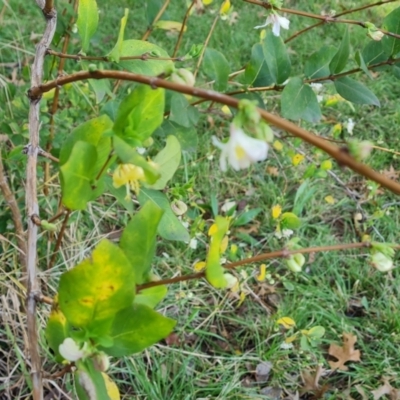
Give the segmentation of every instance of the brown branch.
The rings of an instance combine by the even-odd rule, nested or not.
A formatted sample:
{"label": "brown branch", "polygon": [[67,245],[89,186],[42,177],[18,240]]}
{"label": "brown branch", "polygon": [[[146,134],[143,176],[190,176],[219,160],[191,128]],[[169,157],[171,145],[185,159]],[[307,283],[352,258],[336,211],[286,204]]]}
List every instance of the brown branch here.
{"label": "brown branch", "polygon": [[[267,253],[263,253],[253,257],[248,258],[235,262],[229,263],[223,266],[226,269],[230,270],[247,264],[259,262],[275,258],[286,258],[291,255],[299,253],[304,254],[333,251],[337,251],[354,249],[367,248],[371,247],[371,244],[367,242],[362,242],[360,243],[340,244],[328,246],[312,247],[293,250],[284,249]],[[192,280],[205,277],[205,271],[195,273],[157,281],[147,283],[136,286],[137,293],[145,289],[157,286]],[[400,245],[396,245],[392,247],[399,250]]]}
{"label": "brown branch", "polygon": [[[359,11],[376,6],[396,1],[398,0],[388,0],[384,1],[380,1],[376,3],[374,3],[349,10],[340,13],[335,15],[335,17],[339,17],[348,14]],[[297,32],[287,39],[286,38],[285,43],[287,43],[304,33],[316,27],[323,25],[326,21],[321,21],[317,23],[303,29]]]}
{"label": "brown branch", "polygon": [[[64,59],[70,59],[80,61],[80,60],[97,61],[111,62],[108,56],[86,56],[78,54],[77,55],[69,54],[65,53],[65,51],[59,52],[51,50],[47,50],[47,54]],[[174,58],[166,57],[153,57],[147,53],[143,53],[143,54],[135,56],[127,56],[118,58],[120,61],[135,60],[140,60],[145,61],[149,60],[156,61],[183,61],[183,57],[172,57]]]}
{"label": "brown branch", "polygon": [[183,20],[181,29],[179,33],[178,39],[174,49],[173,56],[174,57],[176,57],[182,41],[183,35],[190,12],[197,1],[198,0],[192,0],[192,2],[189,7],[188,7]]}
{"label": "brown branch", "polygon": [[[39,215],[39,210],[37,196],[37,157],[39,152],[40,102],[40,95],[35,98],[30,98],[29,121],[29,142],[27,149],[26,196],[26,204],[28,219],[28,237],[26,269],[28,282],[27,295],[27,327],[29,343],[29,350],[31,362],[31,375],[33,391],[32,396],[34,400],[43,400],[43,395],[42,376],[36,317],[36,312],[37,304],[36,297],[40,292],[40,288],[36,273],[37,263],[37,245],[38,227],[32,220],[32,215]],[[31,72],[31,87],[36,87],[42,84],[44,59],[47,49],[50,45],[56,29],[56,10],[52,7],[53,3],[52,0],[46,0],[43,5],[42,10],[45,16],[46,24],[45,30],[42,38],[37,46]]]}
{"label": "brown branch", "polygon": [[150,35],[156,22],[160,19],[163,13],[164,13],[170,2],[170,0],[165,0],[165,2],[154,19],[152,23],[146,31],[143,36],[141,40],[145,41]]}
{"label": "brown branch", "polygon": [[59,233],[57,239],[52,256],[48,265],[47,269],[49,269],[53,266],[57,256],[58,252],[59,248],[60,249],[65,230],[67,226],[67,223],[71,213],[71,210],[67,210]]}
{"label": "brown branch", "polygon": [[[32,87],[29,92],[30,99],[34,99],[57,86],[88,79],[119,79],[129,81],[133,81],[149,85],[153,88],[159,87],[202,98],[237,108],[239,103],[238,99],[210,90],[202,89],[179,84],[155,77],[151,77],[122,71],[96,70],[98,71],[83,71],[68,75],[35,87]],[[257,109],[264,120],[281,129],[291,133],[295,136],[312,145],[319,148],[334,158],[335,158],[339,165],[348,167],[359,174],[378,183],[396,194],[400,194],[400,184],[375,171],[368,166],[357,161],[341,148],[334,145],[298,126],[278,116],[272,114],[262,109]]]}
{"label": "brown branch", "polygon": [[14,222],[16,241],[17,239],[19,261],[22,266],[26,266],[26,239],[23,226],[22,220],[22,216],[15,197],[9,185],[7,177],[4,168],[2,160],[1,147],[0,148],[0,189],[3,195],[6,202],[10,208],[13,222]]}
{"label": "brown branch", "polygon": [[207,37],[205,41],[198,60],[195,70],[193,74],[196,79],[196,77],[197,75],[200,67],[203,60],[204,55],[209,42],[211,38],[212,34],[219,19],[220,18],[219,15],[217,15],[214,20]]}

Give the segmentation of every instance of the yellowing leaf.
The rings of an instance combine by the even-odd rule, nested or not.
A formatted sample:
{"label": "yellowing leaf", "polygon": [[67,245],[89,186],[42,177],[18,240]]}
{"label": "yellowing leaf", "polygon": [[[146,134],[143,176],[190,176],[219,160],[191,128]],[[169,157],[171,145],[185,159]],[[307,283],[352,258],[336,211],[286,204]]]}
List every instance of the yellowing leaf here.
{"label": "yellowing leaf", "polygon": [[228,13],[231,6],[230,0],[225,0],[221,6],[220,11],[220,15],[222,16],[226,16],[227,12]]}
{"label": "yellowing leaf", "polygon": [[323,170],[331,170],[332,168],[332,161],[330,160],[326,160],[322,162],[320,167],[322,171]]}
{"label": "yellowing leaf", "polygon": [[228,246],[229,240],[228,236],[225,236],[222,241],[220,247],[220,251],[222,255],[226,250]]}
{"label": "yellowing leaf", "polygon": [[282,325],[285,329],[289,329],[296,326],[295,322],[292,318],[288,317],[283,317],[277,320],[277,324]]}
{"label": "yellowing leaf", "polygon": [[325,103],[326,106],[332,106],[337,104],[338,102],[343,101],[343,98],[338,94],[330,96],[329,96]]}
{"label": "yellowing leaf", "polygon": [[101,374],[102,374],[106,388],[108,396],[109,396],[110,400],[120,400],[120,394],[118,388],[116,384],[106,373],[102,372]]}
{"label": "yellowing leaf", "polygon": [[226,105],[224,105],[221,109],[223,113],[227,115],[231,115],[232,114],[228,106]]}
{"label": "yellowing leaf", "polygon": [[273,146],[275,150],[280,151],[283,149],[283,146],[281,142],[277,140],[275,142],[274,140]]}
{"label": "yellowing leaf", "polygon": [[265,38],[267,33],[267,30],[266,29],[262,29],[260,32],[260,39],[262,42]]}
{"label": "yellowing leaf", "polygon": [[[182,27],[182,23],[174,21],[170,21],[160,20],[155,24],[155,28],[171,31],[181,31]],[[185,24],[183,31],[186,31],[187,28]]]}
{"label": "yellowing leaf", "polygon": [[282,210],[282,208],[279,204],[272,207],[272,217],[273,219],[277,219],[281,214]]}
{"label": "yellowing leaf", "polygon": [[240,298],[239,300],[238,307],[243,303],[246,297],[246,293],[242,291],[240,294]]}
{"label": "yellowing leaf", "polygon": [[212,3],[214,1],[212,0],[202,0],[202,1],[204,5],[208,5]]}
{"label": "yellowing leaf", "polygon": [[292,163],[295,167],[296,166],[302,162],[305,157],[304,155],[300,154],[295,154],[292,158]]}
{"label": "yellowing leaf", "polygon": [[204,261],[200,261],[196,263],[195,262],[193,269],[195,270],[193,271],[199,272],[203,270],[206,266],[206,262]]}
{"label": "yellowing leaf", "polygon": [[342,124],[338,123],[334,125],[331,131],[331,133],[334,138],[338,138],[340,135],[342,131]]}
{"label": "yellowing leaf", "polygon": [[332,197],[334,196],[329,195],[324,198],[324,200],[329,204],[333,204],[331,205],[335,204],[336,200]]}
{"label": "yellowing leaf", "polygon": [[218,227],[216,223],[214,223],[214,225],[213,223],[209,229],[208,234],[210,236],[211,236],[215,235],[218,230]]}
{"label": "yellowing leaf", "polygon": [[256,280],[260,282],[265,280],[266,274],[266,270],[267,268],[265,264],[261,264],[260,267],[259,273],[256,277]]}
{"label": "yellowing leaf", "polygon": [[227,284],[227,281],[224,275],[224,269],[220,263],[221,252],[220,251],[222,242],[228,230],[229,226],[229,218],[225,218],[221,216],[217,216],[215,219],[215,224],[212,225],[209,231],[209,234],[211,237],[209,250],[207,255],[206,266],[206,277],[209,283],[213,286],[217,288],[225,288]]}
{"label": "yellowing leaf", "polygon": [[297,336],[297,332],[296,334],[289,337],[285,339],[285,343],[292,343],[295,339],[296,341]]}

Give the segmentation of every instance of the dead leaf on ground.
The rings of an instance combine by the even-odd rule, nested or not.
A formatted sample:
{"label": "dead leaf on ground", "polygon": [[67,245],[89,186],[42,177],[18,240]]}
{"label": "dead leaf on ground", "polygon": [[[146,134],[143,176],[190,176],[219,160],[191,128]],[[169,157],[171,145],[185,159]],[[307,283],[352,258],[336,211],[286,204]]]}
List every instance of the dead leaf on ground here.
{"label": "dead leaf on ground", "polygon": [[327,384],[320,386],[319,381],[324,371],[323,367],[319,364],[314,374],[310,371],[306,370],[301,373],[302,378],[303,382],[303,386],[301,389],[301,394],[308,393],[313,393],[315,399],[323,399],[325,392],[329,389],[329,385]]}
{"label": "dead leaf on ground", "polygon": [[331,344],[328,351],[329,355],[334,357],[339,361],[328,361],[332,369],[348,370],[348,367],[344,364],[349,361],[360,361],[360,351],[353,348],[357,340],[356,336],[349,333],[343,333],[343,346],[341,347],[335,344]]}
{"label": "dead leaf on ground", "polygon": [[374,400],[379,400],[382,396],[389,395],[389,399],[392,400],[400,400],[400,390],[398,389],[393,388],[389,382],[389,380],[387,377],[383,377],[383,380],[384,384],[376,390],[370,392],[374,395]]}
{"label": "dead leaf on ground", "polygon": [[400,175],[400,171],[396,171],[393,167],[391,164],[390,168],[382,171],[380,172],[388,178],[394,180],[398,179]]}

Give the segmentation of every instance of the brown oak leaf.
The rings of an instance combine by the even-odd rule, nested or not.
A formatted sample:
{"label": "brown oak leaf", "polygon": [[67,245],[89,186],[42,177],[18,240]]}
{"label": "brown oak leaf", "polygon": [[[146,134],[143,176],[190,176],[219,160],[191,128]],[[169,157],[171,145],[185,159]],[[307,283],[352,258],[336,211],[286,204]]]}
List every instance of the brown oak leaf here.
{"label": "brown oak leaf", "polygon": [[389,378],[383,377],[383,380],[384,384],[377,389],[372,391],[373,397],[374,395],[374,400],[379,400],[382,396],[389,395],[390,400],[400,400],[400,389],[397,389],[393,388],[389,382]]}
{"label": "brown oak leaf", "polygon": [[344,365],[347,361],[360,361],[360,351],[353,348],[357,340],[356,336],[349,333],[343,333],[343,345],[342,347],[335,344],[331,344],[328,351],[329,355],[334,357],[339,361],[328,361],[332,369],[348,370],[348,367]]}

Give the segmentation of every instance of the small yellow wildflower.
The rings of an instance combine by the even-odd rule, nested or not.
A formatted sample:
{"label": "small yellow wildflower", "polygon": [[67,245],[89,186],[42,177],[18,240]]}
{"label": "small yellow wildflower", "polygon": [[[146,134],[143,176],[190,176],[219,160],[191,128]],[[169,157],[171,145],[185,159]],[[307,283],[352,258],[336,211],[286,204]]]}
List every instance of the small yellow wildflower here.
{"label": "small yellow wildflower", "polygon": [[277,219],[281,214],[282,210],[282,207],[278,204],[272,207],[272,217],[273,219]]}
{"label": "small yellow wildflower", "polygon": [[295,167],[296,166],[302,162],[305,157],[304,155],[300,154],[295,154],[292,158],[292,163]]}

